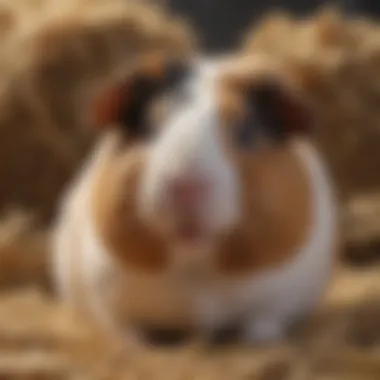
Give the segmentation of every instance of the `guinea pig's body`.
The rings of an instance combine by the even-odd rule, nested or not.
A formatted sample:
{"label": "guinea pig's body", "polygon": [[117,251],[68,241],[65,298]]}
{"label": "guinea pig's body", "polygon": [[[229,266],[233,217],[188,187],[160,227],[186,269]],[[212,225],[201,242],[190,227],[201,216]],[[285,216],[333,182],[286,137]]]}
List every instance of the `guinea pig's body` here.
{"label": "guinea pig's body", "polygon": [[[152,146],[138,143],[126,143],[120,131],[111,130],[102,138],[63,201],[54,243],[53,265],[58,288],[63,297],[98,320],[128,332],[138,332],[140,327],[184,328],[210,332],[233,325],[240,325],[242,338],[251,341],[280,339],[291,324],[311,312],[323,294],[335,260],[337,245],[336,208],[332,187],[322,159],[309,138],[295,138],[281,144],[255,149],[255,153],[235,154],[231,147],[222,148],[224,139],[213,126],[215,115],[209,109],[194,118],[197,112],[186,111],[172,122]],[[163,179],[174,173],[184,173],[203,171],[215,187],[209,187],[210,197],[198,208],[200,198],[179,192],[180,201],[165,209],[155,197],[163,187],[171,197],[170,188],[163,186]],[[202,82],[215,81],[218,65],[215,69],[197,72]],[[207,233],[197,235],[197,228],[186,228],[187,222],[192,226],[194,208],[198,222]],[[209,99],[205,96],[196,107],[206,106]],[[175,121],[182,120],[183,124],[180,129]],[[172,225],[186,227],[170,229]],[[201,91],[214,91],[207,87]]]}

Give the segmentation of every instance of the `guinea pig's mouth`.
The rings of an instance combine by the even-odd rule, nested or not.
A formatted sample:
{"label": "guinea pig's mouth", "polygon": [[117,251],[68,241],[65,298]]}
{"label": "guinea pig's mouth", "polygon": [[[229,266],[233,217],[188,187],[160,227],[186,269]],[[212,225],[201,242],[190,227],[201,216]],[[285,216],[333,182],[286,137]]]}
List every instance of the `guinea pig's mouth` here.
{"label": "guinea pig's mouth", "polygon": [[184,243],[196,243],[205,239],[208,235],[206,229],[198,222],[194,220],[190,219],[183,219],[175,224],[173,232],[176,240],[180,241]]}
{"label": "guinea pig's mouth", "polygon": [[199,214],[191,212],[183,212],[176,215],[176,216],[172,221],[172,226],[171,231],[173,236],[176,241],[182,244],[187,245],[194,245],[209,240],[211,236],[211,232],[210,228],[207,228],[207,225],[203,219]]}
{"label": "guinea pig's mouth", "polygon": [[169,207],[159,210],[159,212],[145,213],[140,214],[147,225],[156,230],[160,234],[170,241],[174,241],[181,245],[192,246],[201,244],[209,241],[216,232],[205,213],[195,208],[188,208],[186,207],[173,209]]}

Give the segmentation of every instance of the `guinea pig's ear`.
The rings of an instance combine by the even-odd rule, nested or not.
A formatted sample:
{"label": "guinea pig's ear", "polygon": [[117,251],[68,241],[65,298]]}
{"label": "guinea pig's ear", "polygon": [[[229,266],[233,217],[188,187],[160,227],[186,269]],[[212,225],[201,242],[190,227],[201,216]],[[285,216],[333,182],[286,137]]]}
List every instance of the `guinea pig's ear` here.
{"label": "guinea pig's ear", "polygon": [[147,111],[153,99],[160,94],[175,87],[186,75],[189,68],[187,63],[182,60],[170,59],[162,59],[148,62],[139,66],[123,83],[120,83],[104,93],[98,98],[93,106],[93,120],[96,125],[101,128],[106,128],[116,125],[122,129],[128,136],[138,138],[145,137],[149,131],[149,127],[147,124]]}
{"label": "guinea pig's ear", "polygon": [[304,102],[299,95],[282,83],[274,79],[265,79],[249,87],[247,96],[248,104],[250,118],[254,118],[250,122],[258,125],[261,133],[270,140],[280,142],[296,135],[308,135],[312,134],[312,126],[313,122],[312,111],[309,105]]}

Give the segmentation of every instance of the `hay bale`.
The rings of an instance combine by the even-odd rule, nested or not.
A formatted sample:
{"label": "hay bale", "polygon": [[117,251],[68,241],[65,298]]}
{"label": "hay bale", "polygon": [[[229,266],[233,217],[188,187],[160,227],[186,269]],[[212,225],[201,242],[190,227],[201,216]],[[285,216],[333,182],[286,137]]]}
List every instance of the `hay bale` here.
{"label": "hay bale", "polygon": [[191,50],[192,39],[185,25],[170,18],[161,8],[120,0],[102,1],[74,0],[63,1],[19,0],[0,4],[0,37],[5,41],[0,56],[0,161],[4,163],[0,167],[0,212],[10,206],[23,207],[37,214],[47,221],[53,216],[57,200],[63,188],[73,175],[91,146],[95,134],[88,116],[89,103],[98,90],[109,82],[129,73],[136,58],[148,52],[159,50],[177,54],[186,53]]}
{"label": "hay bale", "polygon": [[380,263],[380,192],[357,195],[348,201],[344,210],[342,217],[343,236],[346,243],[345,258],[349,263],[362,266],[369,265],[374,265]]}

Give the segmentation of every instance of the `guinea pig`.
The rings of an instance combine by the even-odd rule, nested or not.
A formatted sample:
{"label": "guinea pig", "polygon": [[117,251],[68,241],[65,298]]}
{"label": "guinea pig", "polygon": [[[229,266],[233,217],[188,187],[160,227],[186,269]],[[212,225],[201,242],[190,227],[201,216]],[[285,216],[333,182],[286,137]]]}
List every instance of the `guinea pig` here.
{"label": "guinea pig", "polygon": [[223,57],[215,59],[198,59],[185,63],[162,59],[143,63],[124,81],[104,93],[94,107],[94,120],[104,129],[93,152],[65,193],[56,223],[52,265],[59,294],[75,308],[87,313],[97,322],[129,337],[146,341],[165,332],[175,340],[176,332],[211,334],[234,325],[239,327],[239,336],[248,343],[272,342],[283,338],[293,324],[311,313],[318,304],[330,279],[338,247],[337,205],[329,172],[313,141],[314,120],[312,111],[299,94],[278,75],[273,63],[263,58],[253,57],[243,59]]}

